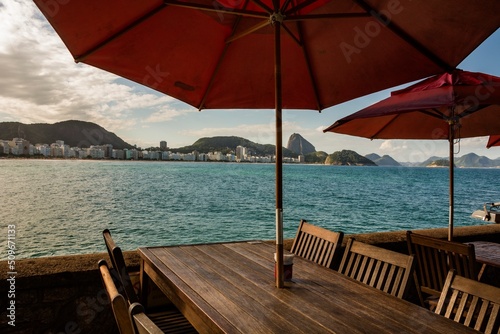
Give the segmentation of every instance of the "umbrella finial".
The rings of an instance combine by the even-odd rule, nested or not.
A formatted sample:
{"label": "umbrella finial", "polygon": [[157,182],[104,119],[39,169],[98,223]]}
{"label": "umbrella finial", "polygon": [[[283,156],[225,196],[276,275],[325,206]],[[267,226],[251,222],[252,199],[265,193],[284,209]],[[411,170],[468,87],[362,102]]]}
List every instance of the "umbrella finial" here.
{"label": "umbrella finial", "polygon": [[274,12],[270,17],[270,22],[272,26],[274,26],[276,22],[282,23],[285,17],[282,13],[278,11],[279,12]]}

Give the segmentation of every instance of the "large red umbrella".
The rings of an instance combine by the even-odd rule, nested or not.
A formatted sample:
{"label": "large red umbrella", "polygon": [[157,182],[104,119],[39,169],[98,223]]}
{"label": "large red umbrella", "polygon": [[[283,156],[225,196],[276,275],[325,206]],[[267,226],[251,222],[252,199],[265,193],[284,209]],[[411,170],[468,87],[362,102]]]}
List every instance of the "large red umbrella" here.
{"label": "large red umbrella", "polygon": [[431,77],[401,90],[393,92],[390,97],[339,120],[323,131],[333,132],[375,139],[447,139],[449,143],[450,202],[449,211],[449,228],[448,239],[453,240],[453,169],[454,153],[453,146],[456,139],[500,133],[500,78],[482,73],[477,73],[455,70],[455,71]]}
{"label": "large red umbrella", "polygon": [[500,26],[500,2],[495,0],[472,1],[468,0],[445,1],[441,0],[416,1],[404,0],[185,0],[74,0],[70,1],[34,0],[66,45],[76,61],[100,68],[165,93],[200,109],[229,108],[276,108],[276,237],[278,266],[277,285],[283,287],[282,166],[282,108],[320,110],[357,97],[454,68]]}
{"label": "large red umbrella", "polygon": [[500,146],[500,135],[491,135],[489,138],[487,145],[487,148],[489,148],[493,146]]}

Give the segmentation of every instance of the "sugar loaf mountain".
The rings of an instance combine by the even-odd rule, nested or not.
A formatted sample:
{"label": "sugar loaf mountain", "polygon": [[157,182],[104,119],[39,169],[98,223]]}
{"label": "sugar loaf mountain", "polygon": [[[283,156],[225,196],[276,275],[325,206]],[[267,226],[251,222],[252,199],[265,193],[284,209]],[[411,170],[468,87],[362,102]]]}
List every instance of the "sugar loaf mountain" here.
{"label": "sugar loaf mountain", "polygon": [[[41,143],[50,144],[60,140],[72,147],[88,147],[92,145],[99,145],[110,144],[117,149],[131,149],[137,147],[126,142],[115,134],[94,123],[75,120],[71,120],[50,124],[43,123],[25,124],[17,122],[0,122],[0,141],[10,141],[14,138],[22,138],[33,144]],[[317,151],[313,144],[312,144],[299,134],[293,133],[288,140],[287,146],[282,149],[284,157],[294,158],[301,157],[303,162],[319,164],[357,166],[403,166],[436,167],[448,167],[449,163],[447,158],[437,157],[431,157],[425,161],[418,163],[399,163],[390,156],[373,153],[363,156],[354,151],[348,150],[342,150],[329,154],[323,151]],[[272,156],[275,152],[275,146],[271,144],[258,144],[247,139],[235,136],[202,137],[191,145],[177,148],[169,148],[172,152],[189,153],[196,151],[204,153],[218,151],[224,153],[234,152],[237,146],[244,146],[251,155]],[[456,157],[454,161],[455,167],[500,167],[500,158],[491,159],[471,153],[460,157]],[[158,148],[148,148],[153,150]]]}

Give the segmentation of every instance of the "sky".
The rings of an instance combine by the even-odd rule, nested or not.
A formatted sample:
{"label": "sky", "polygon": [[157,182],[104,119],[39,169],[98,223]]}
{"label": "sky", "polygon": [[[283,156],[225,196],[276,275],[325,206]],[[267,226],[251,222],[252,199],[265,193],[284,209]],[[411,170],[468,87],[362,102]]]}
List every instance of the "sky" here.
{"label": "sky", "polygon": [[[274,110],[198,110],[173,98],[85,64],[76,64],[68,50],[32,1],[20,0],[0,1],[0,122],[53,123],[68,120],[79,120],[93,122],[116,134],[130,144],[144,147],[159,146],[159,141],[166,140],[169,147],[174,148],[190,145],[202,137],[225,136],[239,136],[261,144],[275,144]],[[402,85],[331,107],[322,111],[283,110],[283,142],[285,146],[291,134],[298,133],[315,146],[316,150],[331,153],[344,149],[354,150],[362,155],[373,153],[388,155],[401,162],[421,162],[432,156],[448,157],[448,141],[402,140],[372,140],[344,135],[321,132],[337,120],[389,96],[390,91],[408,85]],[[497,30],[457,67],[464,70],[481,72],[500,76],[500,30]],[[487,136],[461,140],[454,153],[459,157],[472,152],[493,159],[500,157],[500,148],[485,149]]]}

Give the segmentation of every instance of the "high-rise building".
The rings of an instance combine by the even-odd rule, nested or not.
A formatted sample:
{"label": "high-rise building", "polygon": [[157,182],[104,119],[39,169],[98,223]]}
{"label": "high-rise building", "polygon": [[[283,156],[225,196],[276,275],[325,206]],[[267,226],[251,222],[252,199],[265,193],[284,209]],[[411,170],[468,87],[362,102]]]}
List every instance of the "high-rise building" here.
{"label": "high-rise building", "polygon": [[165,141],[160,141],[160,150],[167,150],[167,142]]}
{"label": "high-rise building", "polygon": [[244,160],[246,158],[247,152],[247,148],[242,146],[237,146],[236,149],[236,158],[239,160]]}

